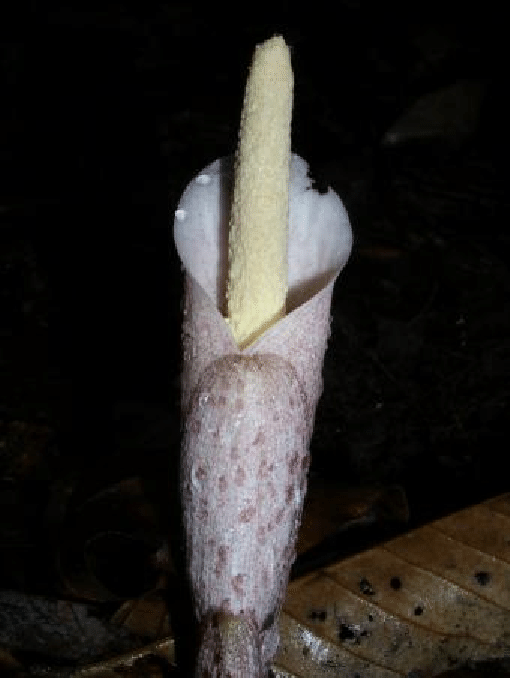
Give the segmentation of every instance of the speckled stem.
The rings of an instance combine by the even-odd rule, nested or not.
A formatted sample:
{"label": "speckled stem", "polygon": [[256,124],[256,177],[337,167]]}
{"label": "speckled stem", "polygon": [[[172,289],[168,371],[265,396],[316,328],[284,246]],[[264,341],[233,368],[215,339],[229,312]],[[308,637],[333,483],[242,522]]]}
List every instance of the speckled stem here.
{"label": "speckled stem", "polygon": [[278,647],[278,617],[285,594],[299,526],[309,463],[308,450],[317,402],[322,388],[322,364],[329,331],[329,312],[334,282],[350,251],[351,237],[347,216],[339,198],[332,191],[322,196],[312,190],[305,162],[294,155],[291,170],[289,238],[289,313],[248,348],[240,351],[218,307],[222,284],[222,246],[225,238],[231,162],[224,160],[212,164],[187,187],[176,214],[175,241],[187,274],[183,332],[184,363],[182,385],[183,438],[181,480],[188,567],[196,614],[201,630],[196,676],[212,678],[257,678],[265,676]]}

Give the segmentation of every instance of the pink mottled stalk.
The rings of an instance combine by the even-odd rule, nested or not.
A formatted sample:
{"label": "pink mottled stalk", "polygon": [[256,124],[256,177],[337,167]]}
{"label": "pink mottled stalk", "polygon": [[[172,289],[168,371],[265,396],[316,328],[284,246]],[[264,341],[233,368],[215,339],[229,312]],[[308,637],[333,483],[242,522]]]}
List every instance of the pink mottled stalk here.
{"label": "pink mottled stalk", "polygon": [[322,387],[322,364],[329,331],[330,305],[334,282],[350,253],[351,235],[348,219],[340,199],[332,190],[322,196],[312,189],[305,161],[293,155],[291,169],[289,232],[288,314],[248,348],[240,351],[220,310],[224,290],[231,168],[229,159],[214,162],[192,181],[181,198],[174,229],[176,245],[187,275],[183,332],[184,364],[182,384],[183,442],[181,469],[181,485],[187,545],[187,563],[201,635],[195,676],[206,678],[263,678],[278,648],[278,617],[285,595],[304,498],[315,409]]}

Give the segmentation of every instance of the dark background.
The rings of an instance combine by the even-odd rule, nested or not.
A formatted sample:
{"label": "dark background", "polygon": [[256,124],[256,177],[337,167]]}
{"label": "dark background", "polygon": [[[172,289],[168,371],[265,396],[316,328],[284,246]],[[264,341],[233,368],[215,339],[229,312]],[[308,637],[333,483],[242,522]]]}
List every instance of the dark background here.
{"label": "dark background", "polygon": [[[149,546],[156,548],[164,538],[165,498],[178,465],[181,272],[170,234],[174,210],[187,181],[211,160],[234,151],[246,72],[255,44],[280,32],[291,46],[295,76],[293,150],[307,159],[320,184],[331,184],[347,204],[355,236],[354,252],[335,289],[331,343],[325,365],[325,393],[320,403],[312,449],[311,484],[333,480],[339,487],[400,485],[408,500],[412,525],[509,489],[503,470],[508,452],[510,235],[506,171],[508,115],[504,20],[489,3],[431,2],[398,3],[348,0],[335,3],[315,2],[299,8],[287,1],[229,8],[217,3],[102,3],[100,9],[79,9],[67,3],[15,3],[0,23],[0,427],[0,504],[2,508],[0,586],[45,592],[56,588],[52,550],[55,525],[69,519],[69,506],[128,476],[143,476],[162,509]],[[401,120],[414,104],[428,95],[437,96],[411,124]]]}

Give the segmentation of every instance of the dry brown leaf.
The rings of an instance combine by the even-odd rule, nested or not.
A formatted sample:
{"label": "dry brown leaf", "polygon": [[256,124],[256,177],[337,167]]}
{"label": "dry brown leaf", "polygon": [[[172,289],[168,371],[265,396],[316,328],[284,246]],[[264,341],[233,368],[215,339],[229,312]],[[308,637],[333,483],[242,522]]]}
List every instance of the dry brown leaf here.
{"label": "dry brown leaf", "polygon": [[385,134],[383,143],[387,145],[395,145],[418,139],[431,138],[441,138],[453,144],[459,144],[470,138],[476,129],[485,93],[485,86],[480,80],[460,80],[454,83],[426,94],[421,97],[402,114]]}
{"label": "dry brown leaf", "polygon": [[[433,677],[467,662],[492,660],[510,656],[510,493],[441,519],[328,567],[314,572],[290,584],[280,623],[281,647],[274,669],[274,678],[332,678],[338,676],[353,678],[384,678]],[[141,661],[160,656],[171,666],[175,662],[173,640],[167,638],[129,654],[79,670],[74,678],[107,677],[123,672],[136,676]]]}
{"label": "dry brown leaf", "polygon": [[161,598],[155,596],[151,597],[125,601],[119,608],[110,620],[114,624],[121,625],[130,632],[152,638],[162,638],[169,635],[170,631],[167,606],[165,601]]}
{"label": "dry brown leaf", "polygon": [[502,658],[510,654],[510,493],[456,513],[298,580],[290,584],[281,621],[282,640],[276,675],[300,678],[347,675],[368,678],[385,678],[414,675],[433,676],[466,661]]}
{"label": "dry brown leaf", "polygon": [[[140,665],[143,665],[143,675],[153,675],[154,672],[147,670],[147,661],[151,658],[160,658],[169,666],[175,664],[175,649],[174,640],[170,638],[166,638],[141,648],[136,651],[117,656],[109,660],[103,661],[81,668],[73,674],[73,678],[118,678],[119,673],[126,674],[133,676],[138,674]],[[165,676],[165,670],[161,673]]]}
{"label": "dry brown leaf", "polygon": [[333,535],[342,533],[355,526],[364,526],[387,523],[406,523],[409,517],[407,501],[404,490],[398,485],[383,487],[358,487],[350,490],[346,489],[339,491],[337,482],[332,482],[316,480],[308,486],[301,525],[296,546],[297,553],[301,554],[318,545],[325,539]]}

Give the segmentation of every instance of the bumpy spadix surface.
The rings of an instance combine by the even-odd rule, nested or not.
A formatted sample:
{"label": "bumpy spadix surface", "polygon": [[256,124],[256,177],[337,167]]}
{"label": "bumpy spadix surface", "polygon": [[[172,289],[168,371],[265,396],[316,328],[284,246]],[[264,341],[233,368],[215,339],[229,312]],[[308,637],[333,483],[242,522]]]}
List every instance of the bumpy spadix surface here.
{"label": "bumpy spadix surface", "polygon": [[239,346],[246,347],[273,323],[284,316],[287,291],[287,252],[288,196],[293,79],[289,49],[281,36],[276,36],[256,47],[245,91],[236,161],[236,173],[229,233],[229,276],[227,291],[229,324]]}
{"label": "bumpy spadix surface", "polygon": [[263,676],[278,647],[277,618],[284,598],[305,491],[309,443],[322,382],[321,371],[329,330],[329,315],[333,285],[351,250],[351,232],[345,208],[333,190],[322,196],[312,189],[305,161],[293,155],[291,166],[289,221],[287,314],[244,351],[239,349],[223,316],[226,278],[229,206],[232,178],[232,159],[217,160],[192,181],[183,195],[176,214],[174,232],[176,245],[186,272],[186,294],[183,330],[184,365],[182,386],[183,438],[181,483],[187,544],[187,560],[197,616],[203,630],[196,675],[223,676]]}

